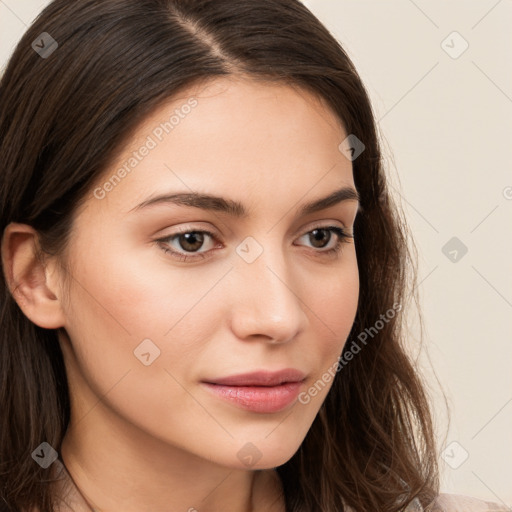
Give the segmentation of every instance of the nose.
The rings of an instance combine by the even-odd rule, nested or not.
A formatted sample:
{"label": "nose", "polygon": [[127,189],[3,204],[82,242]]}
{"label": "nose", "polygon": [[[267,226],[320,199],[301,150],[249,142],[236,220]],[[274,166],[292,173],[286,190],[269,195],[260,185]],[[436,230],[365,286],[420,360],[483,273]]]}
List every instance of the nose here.
{"label": "nose", "polygon": [[237,261],[232,277],[231,314],[232,331],[240,339],[249,340],[262,338],[273,344],[289,342],[297,337],[298,333],[305,329],[307,318],[304,308],[306,307],[300,294],[300,290],[297,284],[298,280],[293,277],[294,272],[278,250],[272,251],[265,249],[261,255],[252,263],[248,263],[242,260]]}

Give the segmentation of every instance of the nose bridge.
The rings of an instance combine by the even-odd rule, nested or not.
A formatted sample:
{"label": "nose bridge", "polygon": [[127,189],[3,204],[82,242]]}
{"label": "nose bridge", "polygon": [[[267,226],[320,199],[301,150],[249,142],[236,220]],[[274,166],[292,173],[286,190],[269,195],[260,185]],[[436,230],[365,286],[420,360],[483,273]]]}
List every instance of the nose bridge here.
{"label": "nose bridge", "polygon": [[276,342],[284,342],[294,337],[298,331],[304,327],[305,315],[299,293],[296,287],[292,269],[286,259],[276,237],[266,236],[263,244],[248,236],[238,247],[237,252],[239,257],[236,263],[236,287],[237,291],[232,310],[233,318],[233,328],[238,336],[242,338],[253,335],[260,335],[269,337]]}

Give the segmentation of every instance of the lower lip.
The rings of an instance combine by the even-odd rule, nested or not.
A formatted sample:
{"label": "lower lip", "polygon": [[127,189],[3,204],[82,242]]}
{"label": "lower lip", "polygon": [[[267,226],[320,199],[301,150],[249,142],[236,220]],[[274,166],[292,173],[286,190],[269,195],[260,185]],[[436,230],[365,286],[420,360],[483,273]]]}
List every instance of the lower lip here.
{"label": "lower lip", "polygon": [[289,382],[281,385],[265,387],[263,386],[244,386],[222,385],[207,383],[203,383],[209,391],[241,408],[254,412],[265,413],[273,413],[281,411],[295,401],[298,395],[302,382]]}

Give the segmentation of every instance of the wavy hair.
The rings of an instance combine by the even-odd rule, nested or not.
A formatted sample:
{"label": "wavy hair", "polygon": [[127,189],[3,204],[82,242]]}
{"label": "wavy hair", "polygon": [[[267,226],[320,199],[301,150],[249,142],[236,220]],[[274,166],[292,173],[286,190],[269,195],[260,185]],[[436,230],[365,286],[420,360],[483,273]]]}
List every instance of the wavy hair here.
{"label": "wavy hair", "polygon": [[[409,246],[405,221],[388,187],[375,119],[366,89],[346,51],[317,18],[297,0],[54,0],[34,21],[15,48],[0,82],[0,233],[11,221],[28,224],[38,231],[41,254],[63,255],[73,227],[73,215],[79,205],[90,196],[92,183],[105,171],[139,124],[156,108],[190,86],[227,75],[239,75],[301,87],[326,101],[348,132],[361,140],[366,149],[352,162],[361,208],[355,220],[354,233],[360,281],[359,302],[356,317],[342,356],[349,350],[350,341],[380,321],[383,325],[358,355],[337,373],[330,391],[298,451],[277,470],[283,486],[287,512],[335,512],[350,507],[356,512],[378,511],[397,512],[417,498],[424,507],[439,494],[439,481],[433,420],[426,389],[407,352],[402,311],[382,323],[382,315],[413,296],[416,270]],[[52,512],[55,502],[46,471],[32,461],[31,452],[44,440],[59,449],[71,415],[66,370],[55,330],[40,328],[23,315],[2,273],[0,324],[0,498],[16,511],[37,506],[41,512]],[[59,45],[42,58],[31,46],[46,31]]]}

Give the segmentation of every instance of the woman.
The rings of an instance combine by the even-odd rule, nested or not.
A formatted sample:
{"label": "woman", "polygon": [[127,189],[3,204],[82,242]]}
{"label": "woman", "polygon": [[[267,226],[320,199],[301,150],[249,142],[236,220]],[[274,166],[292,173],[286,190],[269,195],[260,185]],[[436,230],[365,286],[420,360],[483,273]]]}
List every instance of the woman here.
{"label": "woman", "polygon": [[[302,4],[295,0],[55,0],[43,12],[19,42],[0,84],[1,215],[3,287],[1,328],[1,495],[7,509],[29,511],[330,511],[469,510],[461,497],[439,495],[437,455],[428,400],[420,379],[402,347],[401,312],[408,299],[408,256],[405,226],[389,196],[370,102],[355,68],[339,44]],[[471,506],[488,506],[477,499]]]}

